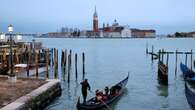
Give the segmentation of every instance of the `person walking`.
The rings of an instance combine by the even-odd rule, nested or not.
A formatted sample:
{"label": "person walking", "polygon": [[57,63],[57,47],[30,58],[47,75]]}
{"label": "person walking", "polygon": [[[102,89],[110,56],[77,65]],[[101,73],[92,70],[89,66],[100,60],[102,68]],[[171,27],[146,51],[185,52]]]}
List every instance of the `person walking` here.
{"label": "person walking", "polygon": [[87,79],[86,79],[80,83],[82,87],[81,92],[82,90],[83,102],[84,103],[86,103],[87,94],[87,90],[91,91],[89,90],[91,89]]}

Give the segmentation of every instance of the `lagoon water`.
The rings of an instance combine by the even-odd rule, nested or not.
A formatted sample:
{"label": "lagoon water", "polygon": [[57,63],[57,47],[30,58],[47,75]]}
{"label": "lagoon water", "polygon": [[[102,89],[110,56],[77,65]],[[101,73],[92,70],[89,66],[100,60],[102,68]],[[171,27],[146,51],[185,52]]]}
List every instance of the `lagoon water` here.
{"label": "lagoon water", "polygon": [[[186,39],[84,39],[50,38],[36,38],[36,41],[42,41],[44,46],[50,48],[58,48],[60,53],[62,49],[72,49],[73,54],[78,53],[78,68],[79,76],[78,81],[75,80],[75,76],[74,63],[73,64],[71,74],[71,80],[70,84],[67,84],[67,75],[64,82],[63,79],[61,79],[62,90],[63,88],[62,96],[57,99],[50,105],[45,110],[76,110],[76,103],[79,96],[81,96],[81,87],[79,83],[82,81],[82,67],[81,56],[84,51],[86,55],[86,77],[89,81],[91,86],[92,91],[103,88],[115,84],[121,80],[126,77],[127,73],[130,72],[130,76],[126,91],[121,98],[110,105],[113,110],[190,110],[189,106],[186,99],[184,89],[184,83],[179,66],[179,63],[185,61],[185,55],[178,55],[178,67],[176,75],[175,72],[175,55],[169,55],[169,83],[168,87],[159,85],[157,78],[157,61],[151,62],[151,56],[146,55],[145,49],[147,43],[150,50],[153,44],[155,52],[163,48],[169,51],[174,51],[177,49],[180,51],[189,51],[193,48],[195,52],[195,39],[190,38]],[[89,93],[88,98],[93,97],[93,94]],[[59,76],[62,72],[59,66]],[[190,66],[190,55],[188,58]],[[192,58],[195,59],[195,56]]]}

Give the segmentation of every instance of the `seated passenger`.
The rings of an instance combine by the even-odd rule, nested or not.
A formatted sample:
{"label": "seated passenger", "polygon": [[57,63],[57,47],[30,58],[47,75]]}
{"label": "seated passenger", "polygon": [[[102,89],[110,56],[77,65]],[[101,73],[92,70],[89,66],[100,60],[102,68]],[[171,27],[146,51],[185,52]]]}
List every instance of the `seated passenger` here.
{"label": "seated passenger", "polygon": [[121,87],[119,86],[113,86],[112,88],[111,86],[110,92],[111,96],[115,96],[119,94],[119,92],[121,89]]}
{"label": "seated passenger", "polygon": [[102,92],[98,90],[96,90],[96,101],[99,102],[102,100],[103,96],[103,92]]}
{"label": "seated passenger", "polygon": [[104,90],[105,90],[105,95],[108,96],[109,92],[109,88],[106,86]]}

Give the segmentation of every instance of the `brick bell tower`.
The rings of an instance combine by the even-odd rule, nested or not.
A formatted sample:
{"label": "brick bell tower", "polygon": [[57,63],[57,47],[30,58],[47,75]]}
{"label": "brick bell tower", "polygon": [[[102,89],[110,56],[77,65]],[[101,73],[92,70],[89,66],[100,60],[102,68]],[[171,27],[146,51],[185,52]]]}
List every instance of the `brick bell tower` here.
{"label": "brick bell tower", "polygon": [[93,17],[93,30],[94,32],[98,32],[99,28],[98,30],[98,15],[96,9],[96,5],[95,7],[95,11]]}

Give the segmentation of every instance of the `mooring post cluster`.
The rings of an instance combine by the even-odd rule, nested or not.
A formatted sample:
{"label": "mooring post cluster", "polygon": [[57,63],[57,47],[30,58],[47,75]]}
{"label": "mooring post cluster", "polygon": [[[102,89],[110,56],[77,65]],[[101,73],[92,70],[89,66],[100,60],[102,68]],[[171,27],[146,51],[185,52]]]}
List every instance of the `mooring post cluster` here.
{"label": "mooring post cluster", "polygon": [[[162,62],[163,64],[163,65],[167,66],[167,70],[168,69],[169,61],[169,55],[171,54],[175,54],[175,77],[177,76],[177,72],[178,60],[178,54],[184,55],[185,61],[184,59],[185,65],[186,65],[190,64],[190,68],[192,71],[193,67],[193,52],[192,48],[190,51],[185,51],[181,52],[183,51],[178,51],[178,50],[177,48],[175,52],[167,51],[166,52],[164,48],[163,48],[158,51],[157,54],[154,52],[154,48],[153,44],[152,47],[151,52],[148,52],[148,43],[146,46],[146,54],[150,54],[151,55],[151,59],[152,61],[158,59],[158,62]],[[190,57],[190,61],[188,64],[188,54],[192,55]],[[165,56],[166,58],[166,63],[164,63],[165,57],[164,59],[164,55],[167,55]],[[167,71],[168,73],[168,70]]]}

